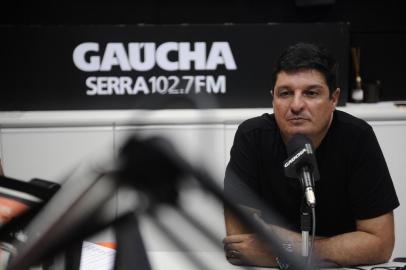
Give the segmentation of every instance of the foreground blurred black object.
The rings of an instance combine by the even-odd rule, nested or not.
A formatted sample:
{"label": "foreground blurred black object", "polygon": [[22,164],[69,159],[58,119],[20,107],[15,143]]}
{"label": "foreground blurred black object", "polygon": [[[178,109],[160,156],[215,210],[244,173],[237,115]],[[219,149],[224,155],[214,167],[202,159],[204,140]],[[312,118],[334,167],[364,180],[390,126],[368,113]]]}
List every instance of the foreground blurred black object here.
{"label": "foreground blurred black object", "polygon": [[[3,220],[5,217],[0,213],[0,241],[11,241],[17,231],[26,226],[32,219],[60,188],[59,184],[46,180],[35,178],[27,182],[8,177],[0,176],[0,199],[10,202],[8,206],[7,212],[11,212],[12,216],[6,218],[9,220]],[[14,205],[20,205],[20,209],[12,209]]]}
{"label": "foreground blurred black object", "polygon": [[27,182],[8,177],[0,176],[0,255],[0,262],[3,267],[8,264],[15,254],[16,250],[15,244],[11,244],[16,241],[24,242],[24,232],[21,230],[26,227],[50,199],[59,189],[61,185],[46,180],[35,178]]}
{"label": "foreground blurred black object", "polygon": [[[310,265],[305,264],[298,254],[284,251],[277,236],[270,232],[264,224],[258,221],[233,203],[231,199],[224,195],[222,189],[206,170],[194,167],[177,153],[170,143],[161,138],[140,139],[132,136],[127,142],[120,153],[117,163],[109,170],[102,172],[93,171],[81,176],[72,176],[61,189],[35,218],[29,225],[27,229],[28,240],[25,244],[18,247],[18,253],[8,270],[23,270],[38,262],[46,261],[86,238],[109,226],[122,227],[118,224],[125,224],[128,213],[118,217],[107,217],[101,213],[102,206],[113,196],[119,186],[129,186],[138,191],[146,194],[149,199],[149,208],[156,208],[163,204],[169,204],[174,207],[178,207],[178,193],[182,180],[187,179],[183,176],[193,177],[205,189],[221,201],[245,224],[260,236],[266,244],[270,246],[276,255],[289,265],[291,269],[316,269]],[[118,252],[129,252],[124,256],[117,253],[115,269],[133,269],[134,264],[141,262],[138,269],[148,270],[150,266],[146,260],[146,253],[141,240],[137,237],[138,250],[144,254],[136,262],[131,256],[134,250],[119,248],[122,243],[118,242]],[[128,264],[118,261],[122,258],[132,259],[132,263]],[[132,209],[133,215],[140,215],[140,209]],[[118,234],[118,240],[123,239],[123,234]],[[132,235],[139,235],[136,230]]]}
{"label": "foreground blurred black object", "polygon": [[186,174],[185,167],[181,165],[169,154],[177,152],[168,142],[161,138],[152,138],[141,140],[135,137],[133,137],[127,141],[120,153],[120,159],[115,177],[126,184],[131,186],[140,191],[144,192],[158,202],[162,203],[177,204],[178,200],[178,194],[181,177]]}

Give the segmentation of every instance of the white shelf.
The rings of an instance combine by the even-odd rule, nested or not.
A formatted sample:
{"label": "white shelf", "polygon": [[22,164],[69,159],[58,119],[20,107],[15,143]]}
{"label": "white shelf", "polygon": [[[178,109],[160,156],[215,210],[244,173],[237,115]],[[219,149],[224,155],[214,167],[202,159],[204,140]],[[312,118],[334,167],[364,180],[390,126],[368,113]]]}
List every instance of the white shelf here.
{"label": "white shelf", "polygon": [[[256,108],[254,109],[201,109],[203,110],[189,109],[155,110],[91,110],[69,111],[20,111],[0,112],[0,127],[43,127],[66,126],[98,126],[141,125],[190,124],[236,124],[248,118],[259,115],[266,112],[272,113],[272,108]],[[393,102],[381,102],[372,104],[357,104],[347,103],[347,105],[337,109],[341,110],[368,121],[391,121],[406,120],[406,107],[396,107]]]}

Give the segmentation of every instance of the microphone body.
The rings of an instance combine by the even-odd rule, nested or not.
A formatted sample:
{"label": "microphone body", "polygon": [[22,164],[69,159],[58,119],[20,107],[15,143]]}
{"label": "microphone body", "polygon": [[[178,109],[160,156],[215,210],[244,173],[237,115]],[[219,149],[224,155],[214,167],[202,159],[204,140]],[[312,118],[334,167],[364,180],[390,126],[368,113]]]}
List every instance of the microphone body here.
{"label": "microphone body", "polygon": [[311,207],[314,207],[316,203],[316,200],[314,192],[314,181],[319,179],[319,174],[317,166],[317,162],[314,153],[311,141],[309,138],[304,135],[300,134],[295,134],[287,144],[287,150],[289,158],[285,161],[284,166],[285,174],[287,177],[299,179],[301,183],[305,196],[307,204]]}
{"label": "microphone body", "polygon": [[305,166],[301,168],[301,172],[299,174],[301,184],[304,189],[305,196],[307,204],[311,207],[314,207],[316,203],[316,200],[313,188],[314,184],[313,178],[309,169],[309,167]]}

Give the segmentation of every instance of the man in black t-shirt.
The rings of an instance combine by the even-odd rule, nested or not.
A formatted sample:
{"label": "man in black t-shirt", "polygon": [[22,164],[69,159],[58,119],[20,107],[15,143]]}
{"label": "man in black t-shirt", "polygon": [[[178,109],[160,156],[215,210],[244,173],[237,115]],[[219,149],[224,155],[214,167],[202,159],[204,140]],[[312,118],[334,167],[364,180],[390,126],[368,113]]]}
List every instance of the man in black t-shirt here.
{"label": "man in black t-shirt", "polygon": [[[300,218],[302,198],[302,188],[297,180],[284,177],[283,163],[287,159],[286,144],[293,135],[300,133],[310,138],[314,147],[321,179],[315,184],[317,224],[314,251],[319,258],[341,265],[375,264],[387,261],[391,256],[394,245],[394,222],[393,211],[399,204],[393,184],[383,155],[371,126],[364,121],[346,113],[335,110],[340,91],[336,86],[337,64],[326,50],[311,44],[299,43],[287,49],[281,56],[274,72],[273,103],[274,114],[267,114],[247,120],[240,125],[236,133],[225,178],[225,193],[233,198],[236,203],[254,209],[261,210],[256,202],[257,196],[274,210],[275,214],[283,219],[276,220],[271,216],[263,216],[269,225],[269,229],[278,234],[280,238],[293,244],[295,249],[300,249],[301,242],[300,227]],[[227,236],[224,240],[227,259],[234,264],[249,264],[259,266],[276,266],[275,256],[254,234],[241,225],[231,212],[225,209],[225,216]]]}

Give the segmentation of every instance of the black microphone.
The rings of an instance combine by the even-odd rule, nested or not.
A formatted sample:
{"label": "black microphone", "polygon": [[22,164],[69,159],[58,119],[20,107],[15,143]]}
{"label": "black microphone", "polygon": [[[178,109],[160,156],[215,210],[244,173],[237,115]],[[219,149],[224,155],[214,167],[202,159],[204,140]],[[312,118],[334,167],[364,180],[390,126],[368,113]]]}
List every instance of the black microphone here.
{"label": "black microphone", "polygon": [[296,134],[291,138],[287,144],[287,152],[289,157],[284,163],[285,176],[299,179],[305,194],[307,204],[311,207],[314,207],[316,203],[314,192],[314,181],[320,178],[317,166],[317,162],[314,153],[311,141],[308,137],[302,134]]}

